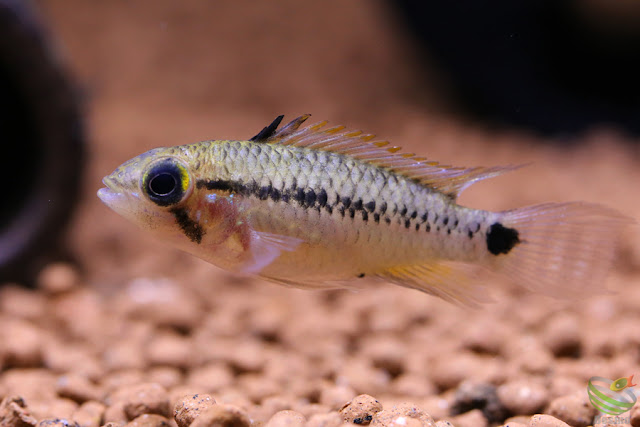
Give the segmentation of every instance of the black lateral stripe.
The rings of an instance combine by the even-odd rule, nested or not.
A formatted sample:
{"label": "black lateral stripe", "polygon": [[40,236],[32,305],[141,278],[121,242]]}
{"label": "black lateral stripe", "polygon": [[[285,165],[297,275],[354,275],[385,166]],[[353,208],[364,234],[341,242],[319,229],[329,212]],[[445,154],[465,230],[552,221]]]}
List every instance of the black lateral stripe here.
{"label": "black lateral stripe", "polygon": [[188,211],[184,208],[172,208],[170,211],[173,215],[177,223],[185,235],[193,242],[200,244],[205,233],[204,229],[200,224],[189,217]]}
{"label": "black lateral stripe", "polygon": [[[373,215],[374,222],[379,223],[383,216],[386,223],[390,223],[392,219],[385,215],[388,208],[386,201],[378,204],[374,201],[365,203],[360,199],[352,201],[352,197],[336,195],[336,201],[330,204],[327,191],[323,189],[316,190],[309,188],[298,187],[294,181],[289,188],[279,190],[271,185],[261,186],[255,182],[244,183],[230,180],[200,180],[195,183],[198,189],[227,192],[248,196],[252,196],[262,200],[272,199],[275,203],[281,201],[287,203],[294,201],[304,208],[313,208],[319,211],[324,209],[331,215],[336,208],[344,218],[348,212],[349,218],[355,218],[356,212],[360,212],[365,223],[369,218],[369,212]],[[410,227],[411,223],[419,218],[419,213],[414,211],[407,217],[408,208],[404,205],[399,212],[396,206],[391,213],[391,218],[399,213],[399,224],[403,224],[406,228]],[[181,228],[192,230],[193,224],[189,225],[185,217],[181,216]],[[420,217],[423,223],[427,218],[427,212]],[[196,235],[190,230],[191,235]]]}

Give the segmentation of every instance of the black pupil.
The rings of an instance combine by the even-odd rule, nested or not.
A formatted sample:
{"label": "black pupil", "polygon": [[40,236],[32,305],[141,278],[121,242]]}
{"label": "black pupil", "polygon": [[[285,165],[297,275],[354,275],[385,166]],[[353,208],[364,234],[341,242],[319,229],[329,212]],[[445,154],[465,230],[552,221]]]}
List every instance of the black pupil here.
{"label": "black pupil", "polygon": [[165,172],[166,173],[161,173],[152,178],[149,182],[149,188],[155,195],[162,196],[168,195],[175,190],[177,185],[177,181],[175,177],[169,173]]}

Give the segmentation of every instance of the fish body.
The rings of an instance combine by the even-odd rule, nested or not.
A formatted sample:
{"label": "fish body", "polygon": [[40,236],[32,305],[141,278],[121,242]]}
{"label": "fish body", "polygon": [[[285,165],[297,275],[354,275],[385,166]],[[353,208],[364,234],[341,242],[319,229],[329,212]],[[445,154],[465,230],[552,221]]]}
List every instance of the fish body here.
{"label": "fish body", "polygon": [[463,168],[445,166],[402,152],[385,141],[372,142],[373,136],[325,126],[325,122],[302,128],[307,114],[278,129],[282,115],[250,140],[215,140],[180,146],[154,149],[127,162],[103,180],[106,186],[97,195],[112,209],[166,241],[225,270],[256,275],[282,284],[310,288],[336,287],[351,279],[372,276],[439,296],[451,301],[471,304],[486,299],[483,289],[475,283],[476,267],[506,273],[525,286],[561,296],[598,289],[614,256],[616,240],[628,220],[609,208],[585,203],[546,204],[502,213],[466,208],[455,203],[458,193],[476,181],[501,174],[517,167]]}

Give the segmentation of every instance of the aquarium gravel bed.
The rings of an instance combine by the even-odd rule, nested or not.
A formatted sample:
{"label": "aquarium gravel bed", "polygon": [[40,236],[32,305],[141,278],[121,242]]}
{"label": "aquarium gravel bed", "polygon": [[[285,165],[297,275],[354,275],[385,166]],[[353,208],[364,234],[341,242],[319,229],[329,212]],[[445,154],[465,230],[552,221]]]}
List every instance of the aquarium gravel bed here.
{"label": "aquarium gravel bed", "polygon": [[40,6],[84,90],[87,105],[90,158],[83,183],[83,199],[72,223],[69,244],[73,262],[51,264],[41,273],[35,290],[8,283],[0,287],[0,427],[203,426],[430,426],[483,427],[640,425],[640,405],[617,417],[602,417],[588,398],[587,386],[593,376],[614,380],[640,374],[640,240],[637,226],[626,234],[607,285],[612,291],[578,301],[558,301],[511,288],[505,280],[488,283],[494,302],[475,309],[458,307],[417,291],[365,281],[359,290],[302,291],[230,274],[155,241],[106,208],[95,195],[102,178],[127,159],[153,147],[189,143],[210,138],[251,137],[277,115],[313,113],[313,120],[326,120],[379,135],[411,152],[459,166],[525,164],[529,167],[473,186],[460,197],[463,205],[498,211],[548,201],[583,200],[605,204],[639,219],[640,146],[636,139],[602,127],[571,138],[547,139],[522,130],[492,128],[457,114],[442,90],[438,74],[416,66],[416,57],[379,9],[370,9],[368,1],[302,3],[288,0],[241,6],[242,2],[192,2],[189,9],[174,1],[97,2],[44,0]]}

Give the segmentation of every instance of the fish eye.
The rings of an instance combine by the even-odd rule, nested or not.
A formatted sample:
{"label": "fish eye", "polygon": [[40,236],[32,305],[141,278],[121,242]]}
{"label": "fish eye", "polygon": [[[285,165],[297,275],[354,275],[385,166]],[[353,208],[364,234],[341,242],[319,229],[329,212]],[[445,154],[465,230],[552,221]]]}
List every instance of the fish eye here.
{"label": "fish eye", "polygon": [[142,188],[143,192],[151,201],[160,206],[169,206],[174,205],[184,200],[190,187],[190,180],[189,175],[185,167],[181,164],[171,159],[162,159],[159,161],[152,163],[143,177],[142,184]]}

